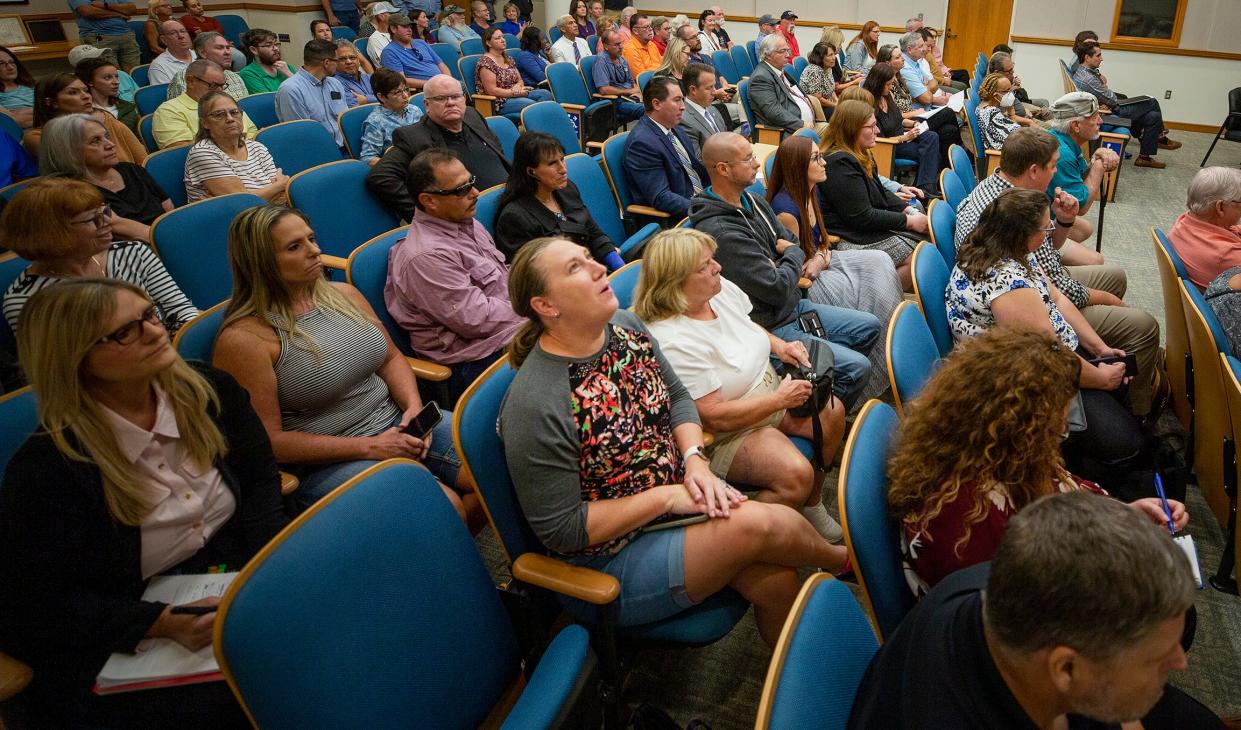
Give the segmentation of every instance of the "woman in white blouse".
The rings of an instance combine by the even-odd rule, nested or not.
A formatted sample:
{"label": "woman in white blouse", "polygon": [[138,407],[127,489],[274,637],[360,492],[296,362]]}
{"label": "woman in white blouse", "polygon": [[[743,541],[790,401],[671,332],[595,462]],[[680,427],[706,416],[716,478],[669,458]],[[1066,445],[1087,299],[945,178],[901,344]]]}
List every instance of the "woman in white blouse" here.
{"label": "woman in white blouse", "polygon": [[267,148],[259,142],[245,139],[242,113],[237,103],[226,93],[212,90],[199,100],[199,132],[186,160],[184,179],[188,203],[231,193],[250,192],[272,203],[285,202],[288,178],[275,164]]}
{"label": "woman in white blouse", "polygon": [[[804,404],[810,396],[810,382],[778,377],[769,360],[774,357],[789,365],[809,364],[804,344],[780,340],[750,320],[751,302],[744,292],[720,276],[720,266],[713,257],[717,244],[708,234],[691,229],[672,229],[658,234],[646,245],[633,310],[648,326],[677,375],[695,401],[704,429],[716,435],[708,451],[711,469],[717,476],[760,489],[755,499],[798,508],[828,540],[840,539],[840,528],[824,510],[820,491],[821,477],[785,434],[812,438],[813,427],[809,418],[795,418],[786,410]],[[819,414],[823,435],[822,455],[824,464],[831,464],[844,433],[844,409],[841,400],[832,397]]]}
{"label": "woman in white blouse", "polygon": [[710,9],[702,11],[698,25],[700,29],[699,37],[701,42],[701,52],[708,55],[725,48],[717,33],[719,26],[719,17]]}

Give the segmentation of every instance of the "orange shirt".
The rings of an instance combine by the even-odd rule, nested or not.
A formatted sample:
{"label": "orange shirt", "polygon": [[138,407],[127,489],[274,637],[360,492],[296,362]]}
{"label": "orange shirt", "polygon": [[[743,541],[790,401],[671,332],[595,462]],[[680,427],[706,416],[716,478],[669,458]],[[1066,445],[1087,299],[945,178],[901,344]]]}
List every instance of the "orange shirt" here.
{"label": "orange shirt", "polygon": [[622,55],[628,63],[631,71],[635,78],[640,74],[646,71],[655,71],[662,63],[662,56],[654,42],[650,41],[644,47],[635,36],[624,44],[622,50]]}

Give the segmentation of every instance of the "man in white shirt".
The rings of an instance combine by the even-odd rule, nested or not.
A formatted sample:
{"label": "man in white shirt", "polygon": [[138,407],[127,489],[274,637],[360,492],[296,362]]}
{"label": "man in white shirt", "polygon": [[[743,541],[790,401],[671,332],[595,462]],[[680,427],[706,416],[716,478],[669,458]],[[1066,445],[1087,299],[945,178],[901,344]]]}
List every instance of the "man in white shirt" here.
{"label": "man in white shirt", "polygon": [[552,45],[552,62],[566,62],[579,67],[581,58],[592,54],[586,41],[579,37],[579,29],[576,21],[571,15],[564,15],[559,18],[557,25],[563,36]]}
{"label": "man in white shirt", "polygon": [[192,41],[189,33],[179,21],[169,20],[160,25],[159,36],[167,49],[153,60],[149,67],[148,76],[150,84],[168,84],[197,57],[191,48]]}
{"label": "man in white shirt", "polygon": [[391,37],[388,24],[390,14],[400,12],[398,8],[385,1],[374,3],[368,7],[367,12],[375,29],[374,33],[367,37],[366,54],[377,68],[380,64],[380,55],[382,51],[391,41]]}

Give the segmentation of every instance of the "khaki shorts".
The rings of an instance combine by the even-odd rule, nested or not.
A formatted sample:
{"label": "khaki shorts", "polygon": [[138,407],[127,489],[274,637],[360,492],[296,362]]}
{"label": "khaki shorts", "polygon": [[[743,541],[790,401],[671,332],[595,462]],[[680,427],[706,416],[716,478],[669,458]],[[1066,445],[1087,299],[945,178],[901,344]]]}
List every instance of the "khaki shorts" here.
{"label": "khaki shorts", "polygon": [[[769,427],[778,427],[784,418],[786,411],[781,409],[762,421],[748,428],[739,431],[714,434],[715,441],[707,450],[710,469],[714,474],[722,479],[726,478],[732,462],[744,439],[750,434],[759,429]],[[780,378],[770,364],[768,364],[762,381],[751,390],[744,398],[766,395],[778,390]]]}

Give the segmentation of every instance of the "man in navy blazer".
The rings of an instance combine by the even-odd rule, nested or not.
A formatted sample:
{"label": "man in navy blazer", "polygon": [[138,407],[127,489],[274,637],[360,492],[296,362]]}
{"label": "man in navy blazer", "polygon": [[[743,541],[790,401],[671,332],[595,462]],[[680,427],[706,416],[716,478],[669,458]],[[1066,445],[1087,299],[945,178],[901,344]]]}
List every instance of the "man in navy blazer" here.
{"label": "man in navy blazer", "polygon": [[675,78],[663,76],[651,79],[643,93],[644,115],[630,131],[624,156],[623,167],[635,203],[648,206],[669,214],[672,224],[687,216],[690,199],[709,184],[708,173],[695,152],[695,147],[683,130],[678,127],[685,109],[684,98],[679,82]]}

